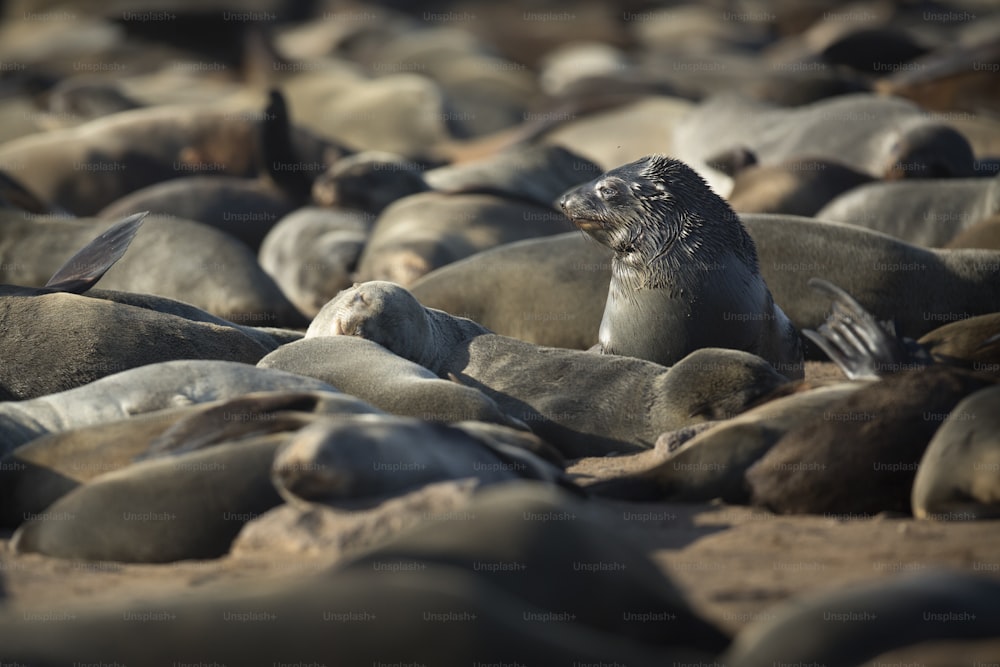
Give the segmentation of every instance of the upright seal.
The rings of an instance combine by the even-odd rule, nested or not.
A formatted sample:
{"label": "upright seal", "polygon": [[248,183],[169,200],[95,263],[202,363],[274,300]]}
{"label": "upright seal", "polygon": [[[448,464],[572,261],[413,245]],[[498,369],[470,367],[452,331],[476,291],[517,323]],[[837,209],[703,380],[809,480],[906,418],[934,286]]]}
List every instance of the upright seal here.
{"label": "upright seal", "polygon": [[697,348],[720,347],[749,351],[764,358],[793,380],[803,376],[802,344],[797,331],[775,302],[759,270],[755,245],[734,211],[687,165],[662,155],[653,155],[617,168],[563,196],[559,205],[578,228],[613,250],[612,277],[599,334],[599,349],[604,353],[632,356],[670,366]]}

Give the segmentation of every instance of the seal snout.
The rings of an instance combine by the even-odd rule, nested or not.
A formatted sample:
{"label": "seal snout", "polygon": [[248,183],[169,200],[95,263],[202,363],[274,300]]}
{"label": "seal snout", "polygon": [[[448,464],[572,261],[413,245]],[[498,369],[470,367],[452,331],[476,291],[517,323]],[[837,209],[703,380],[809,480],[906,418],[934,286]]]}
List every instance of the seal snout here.
{"label": "seal snout", "polygon": [[600,229],[602,226],[599,220],[593,219],[594,210],[588,201],[586,196],[582,193],[580,187],[563,195],[558,202],[560,207],[566,216],[580,229],[586,231],[594,229]]}

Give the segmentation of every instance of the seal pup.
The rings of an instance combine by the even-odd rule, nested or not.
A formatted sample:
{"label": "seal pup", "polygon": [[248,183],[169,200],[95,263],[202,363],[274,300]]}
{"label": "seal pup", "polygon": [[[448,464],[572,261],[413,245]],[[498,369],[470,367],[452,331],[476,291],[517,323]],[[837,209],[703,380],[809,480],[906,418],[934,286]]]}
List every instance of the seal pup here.
{"label": "seal pup", "polygon": [[670,368],[637,358],[544,347],[494,334],[475,322],[422,306],[405,288],[392,283],[376,281],[356,285],[327,304],[309,328],[306,336],[351,335],[369,339],[443,377],[452,376],[489,396],[507,414],[528,424],[535,433],[557,448],[565,457],[600,456],[616,451],[636,451],[651,447],[661,433],[694,423],[733,416],[747,409],[753,402],[789,381],[765,360],[747,352],[707,347],[693,352]]}
{"label": "seal pup", "polygon": [[744,350],[761,356],[790,378],[803,378],[803,348],[797,331],[774,300],[760,273],[755,245],[734,211],[686,164],[663,155],[652,155],[612,170],[561,197],[560,206],[577,227],[614,251],[611,267],[612,276],[599,333],[600,352],[637,357],[670,366],[699,347],[719,347]]}

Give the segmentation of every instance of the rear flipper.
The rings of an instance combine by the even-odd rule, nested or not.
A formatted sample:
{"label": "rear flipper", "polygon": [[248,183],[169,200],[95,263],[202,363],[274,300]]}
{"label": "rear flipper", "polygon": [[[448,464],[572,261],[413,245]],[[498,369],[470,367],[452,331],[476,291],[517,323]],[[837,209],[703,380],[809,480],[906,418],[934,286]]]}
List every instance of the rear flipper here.
{"label": "rear flipper", "polygon": [[849,379],[874,379],[900,371],[929,365],[934,362],[927,350],[914,341],[897,335],[894,324],[890,322],[879,322],[852,297],[843,290],[829,282],[818,278],[811,278],[808,283],[813,289],[830,297],[832,301],[831,316],[815,331],[806,329],[801,332],[824,351]]}
{"label": "rear flipper", "polygon": [[93,287],[103,276],[125,253],[149,211],[130,215],[107,230],[85,246],[75,254],[50,278],[45,287],[60,291],[81,294]]}

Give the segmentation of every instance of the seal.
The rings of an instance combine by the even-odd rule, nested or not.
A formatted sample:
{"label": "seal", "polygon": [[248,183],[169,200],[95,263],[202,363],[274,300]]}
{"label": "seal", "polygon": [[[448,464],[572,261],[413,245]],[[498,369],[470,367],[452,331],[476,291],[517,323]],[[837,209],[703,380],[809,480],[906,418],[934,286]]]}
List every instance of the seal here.
{"label": "seal", "polygon": [[750,165],[734,174],[733,187],[727,198],[731,208],[740,213],[778,213],[794,215],[813,216],[826,204],[839,195],[855,187],[873,181],[870,176],[831,160],[804,158],[785,160],[773,165]]}
{"label": "seal", "polygon": [[358,262],[357,280],[388,280],[406,286],[430,271],[478,252],[504,243],[569,231],[573,228],[563,216],[549,207],[491,194],[453,194],[431,191],[408,196],[393,203],[378,218]]}
{"label": "seal", "polygon": [[272,277],[289,299],[307,316],[313,317],[321,310],[322,306],[344,289],[351,286],[358,259],[365,245],[373,219],[359,212],[305,206],[281,218],[272,228],[262,242],[258,256],[261,267]]}
{"label": "seal", "polygon": [[[843,94],[790,108],[754,101],[733,94],[725,93],[706,98],[674,128],[673,154],[699,169],[709,157],[740,145],[754,152],[762,165],[770,165],[786,159],[807,157],[835,160],[857,171],[878,179],[973,177],[973,151],[967,139],[949,124],[927,116],[923,109],[907,100],[868,93]],[[720,190],[720,194],[728,195],[728,190]]]}
{"label": "seal", "polygon": [[796,393],[769,401],[732,418],[712,425],[707,423],[705,432],[698,433],[675,449],[670,449],[671,438],[660,436],[655,449],[666,456],[649,468],[627,475],[601,480],[587,486],[588,492],[596,496],[637,501],[705,502],[718,498],[728,503],[746,504],[751,500],[745,478],[746,470],[758,460],[789,430],[820,415],[829,405],[863,387],[864,382],[837,384]]}
{"label": "seal", "polygon": [[390,413],[436,422],[484,421],[525,429],[523,424],[505,414],[494,401],[478,390],[453,381],[442,379],[426,368],[393,353],[377,343],[362,338],[347,336],[314,336],[303,340],[281,346],[258,361],[258,367],[273,368],[318,379]]}
{"label": "seal", "polygon": [[240,240],[256,252],[269,231],[279,219],[297,208],[301,202],[295,201],[271,183],[263,180],[214,175],[201,175],[167,180],[139,189],[116,200],[97,213],[98,218],[116,218],[126,212],[147,209],[159,215],[196,221],[224,232]]}
{"label": "seal", "polygon": [[[212,173],[251,178],[259,173],[261,127],[270,117],[264,118],[263,109],[234,109],[225,105],[189,105],[165,105],[119,112],[72,127],[25,136],[5,143],[0,149],[0,167],[27,185],[42,199],[78,215],[92,215],[129,193],[164,180],[202,173]],[[293,130],[294,152],[301,164],[323,164],[327,152],[345,153],[341,146],[296,126]]]}
{"label": "seal", "polygon": [[530,452],[545,446],[535,436],[520,432],[501,440],[491,431],[479,431],[476,423],[447,425],[429,422],[409,417],[374,415],[319,421],[300,430],[275,455],[271,478],[282,497],[290,503],[319,502],[352,509],[412,491],[429,484],[447,480],[474,478],[483,486],[519,479],[532,479],[573,488],[561,469]]}
{"label": "seal", "polygon": [[918,182],[876,182],[857,187],[832,200],[815,215],[821,219],[858,225],[893,236],[909,243],[926,247],[941,247],[983,219],[1000,213],[1000,175],[993,178],[955,178],[925,179]]}
{"label": "seal", "polygon": [[787,433],[747,471],[746,477],[752,490],[752,503],[782,514],[806,513],[827,514],[874,514],[886,511],[910,513],[911,491],[919,463],[936,430],[964,397],[996,383],[991,377],[940,364],[921,369],[900,372],[884,378],[829,404],[822,414],[801,422]]}
{"label": "seal", "polygon": [[253,364],[278,347],[277,341],[250,335],[233,326],[201,321],[109,300],[62,292],[48,293],[34,289],[14,290],[0,287],[0,317],[4,322],[4,335],[0,340],[0,353],[7,361],[0,370],[0,386],[16,400],[29,399],[76,388],[114,373],[149,364],[180,359],[224,360]]}
{"label": "seal", "polygon": [[722,664],[744,667],[772,667],[777,664],[861,665],[901,647],[931,644],[938,640],[971,640],[996,639],[998,635],[996,622],[1000,586],[994,577],[936,567],[910,574],[902,574],[793,600],[774,607],[767,617],[747,627],[718,660]]}
{"label": "seal", "polygon": [[287,439],[287,433],[272,433],[173,457],[144,461],[100,476],[66,494],[41,513],[20,525],[12,539],[12,548],[19,553],[38,553],[61,558],[131,562],[170,562],[183,559],[219,557],[225,553],[245,522],[282,502],[270,481],[269,470],[276,451]]}
{"label": "seal", "polygon": [[42,435],[105,422],[123,419],[139,414],[237,396],[254,391],[292,390],[337,392],[336,388],[317,380],[273,369],[258,368],[241,362],[208,360],[177,360],[145,365],[112,374],[77,388],[23,401],[8,401],[0,403],[0,447],[5,453]]}
{"label": "seal", "polygon": [[[148,215],[125,254],[101,279],[101,288],[145,295],[155,295],[184,302],[232,322],[277,327],[305,327],[309,322],[284,295],[276,283],[261,268],[254,253],[244,244],[224,233],[192,221]],[[4,232],[0,245],[0,282],[25,286],[41,286],[83,245],[112,226],[109,221],[90,219],[67,220],[52,216],[29,219],[20,213],[0,210],[0,219]]]}
{"label": "seal", "polygon": [[[776,300],[798,329],[821,327],[828,314],[827,306],[808,285],[808,280],[818,276],[845,289],[880,320],[894,320],[902,333],[911,337],[919,337],[950,321],[1000,311],[1000,292],[995,288],[1000,274],[1000,251],[922,248],[858,226],[790,215],[746,214],[739,216],[756,244],[762,274]],[[495,332],[547,346],[585,348],[595,343],[603,311],[593,306],[608,294],[612,250],[576,232],[500,246],[434,271],[412,286],[413,293],[428,307],[471,318]]]}
{"label": "seal", "polygon": [[756,248],[736,213],[687,165],[663,155],[653,155],[612,170],[563,196],[559,205],[575,225],[614,252],[608,296],[599,331],[599,348],[602,353],[631,356],[670,366],[697,348],[714,347],[736,349],[758,354],[790,378],[803,378],[803,356],[800,336],[772,296],[759,270]]}
{"label": "seal", "polygon": [[[416,661],[423,664],[472,664],[486,655],[505,662],[555,664],[567,660],[652,667],[674,658],[710,659],[726,647],[730,638],[714,624],[699,617],[681,589],[633,541],[633,537],[592,505],[543,484],[519,482],[486,489],[461,510],[462,520],[430,521],[401,540],[375,548],[362,558],[324,574],[270,582],[256,577],[233,583],[209,583],[189,591],[167,593],[137,602],[112,598],[83,605],[60,605],[59,611],[74,615],[74,622],[41,624],[19,609],[0,609],[0,636],[5,658],[28,664],[69,664],[83,655],[99,661],[141,665],[152,654],[181,662],[186,655],[208,656],[225,665],[283,662],[291,655],[304,662],[355,664]],[[460,611],[476,617],[458,637],[450,622],[413,623],[412,618],[452,619]],[[174,619],[171,623],[123,623],[122,618],[147,618],[151,608]],[[573,568],[580,563],[620,563],[613,571]],[[524,564],[517,572],[486,566],[498,563]],[[627,613],[656,614],[636,623]],[[371,622],[353,622],[351,614],[360,612]]]}
{"label": "seal", "polygon": [[970,395],[957,405],[944,419],[927,448],[921,460],[913,486],[911,499],[913,514],[918,518],[953,520],[989,519],[1000,517],[1000,491],[998,487],[1000,466],[1000,386],[992,386]]}
{"label": "seal", "polygon": [[236,398],[165,409],[41,436],[0,459],[0,526],[14,529],[29,515],[41,513],[54,502],[82,484],[102,474],[121,469],[146,456],[198,449],[209,439],[214,440],[221,431],[234,440],[251,432],[289,430],[290,418],[319,414],[325,415],[377,411],[360,401],[344,394],[324,392],[267,391],[247,393]]}
{"label": "seal", "polygon": [[[572,226],[558,212],[551,210],[552,201],[568,188],[600,173],[599,166],[559,146],[534,146],[464,164],[443,166],[423,173],[422,178],[431,192],[420,192],[394,201],[378,218],[358,265],[358,280],[389,280],[406,286],[430,270],[500,244],[572,230]],[[361,187],[374,198],[383,188],[367,183],[384,181],[386,190],[399,191],[398,181],[405,172],[417,177],[413,166],[405,162],[393,172],[377,155],[367,163],[349,157],[345,177],[331,176],[326,182],[327,188],[340,188],[351,202],[360,198],[349,193]],[[368,179],[359,184],[354,174],[367,164]]]}
{"label": "seal", "polygon": [[351,335],[369,339],[445,378],[451,375],[489,396],[506,414],[522,421],[569,459],[650,448],[661,433],[695,423],[734,416],[788,380],[760,357],[743,351],[712,348],[699,349],[669,368],[642,359],[539,346],[495,334],[472,321],[422,306],[404,287],[386,282],[375,281],[356,285],[332,300],[314,320],[306,336]]}

